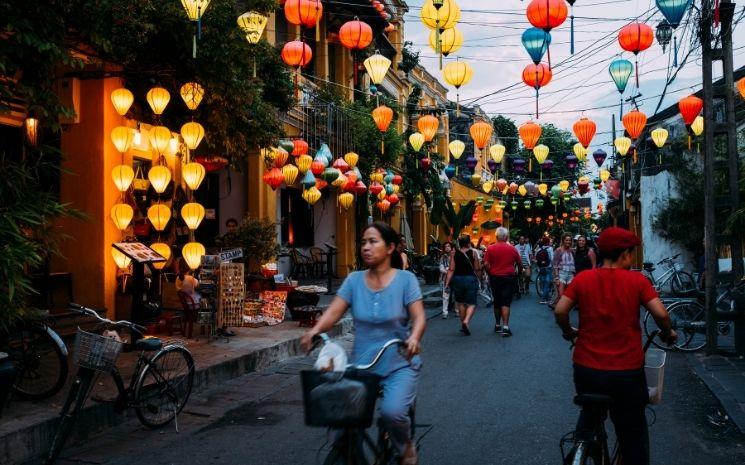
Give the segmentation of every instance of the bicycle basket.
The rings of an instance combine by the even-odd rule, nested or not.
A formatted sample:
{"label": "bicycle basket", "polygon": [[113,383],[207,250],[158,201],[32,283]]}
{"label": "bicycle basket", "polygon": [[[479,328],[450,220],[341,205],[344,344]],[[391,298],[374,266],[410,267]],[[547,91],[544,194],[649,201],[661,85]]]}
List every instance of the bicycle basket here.
{"label": "bicycle basket", "polygon": [[81,367],[87,368],[98,371],[107,372],[114,368],[116,360],[123,348],[123,344],[115,339],[108,337],[88,332],[78,329],[75,340],[74,363]]}
{"label": "bicycle basket", "polygon": [[370,374],[352,373],[324,372],[313,370],[303,370],[301,374],[306,425],[311,426],[343,428],[367,428],[372,425],[376,401],[379,389],[379,377]]}

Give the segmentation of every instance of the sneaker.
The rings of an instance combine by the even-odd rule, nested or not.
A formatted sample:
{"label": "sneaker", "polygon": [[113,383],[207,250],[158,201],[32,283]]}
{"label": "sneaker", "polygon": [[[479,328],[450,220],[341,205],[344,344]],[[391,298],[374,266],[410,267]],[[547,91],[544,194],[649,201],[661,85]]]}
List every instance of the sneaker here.
{"label": "sneaker", "polygon": [[462,323],[460,332],[461,330],[466,336],[470,336],[471,334],[469,327],[466,324]]}
{"label": "sneaker", "polygon": [[494,330],[495,333],[501,333],[503,331],[502,326],[503,325],[495,325]]}
{"label": "sneaker", "polygon": [[448,319],[448,314],[446,313],[442,313],[442,319]]}
{"label": "sneaker", "polygon": [[512,332],[508,326],[504,326],[502,327],[502,331],[501,333],[503,337],[508,337],[512,336]]}

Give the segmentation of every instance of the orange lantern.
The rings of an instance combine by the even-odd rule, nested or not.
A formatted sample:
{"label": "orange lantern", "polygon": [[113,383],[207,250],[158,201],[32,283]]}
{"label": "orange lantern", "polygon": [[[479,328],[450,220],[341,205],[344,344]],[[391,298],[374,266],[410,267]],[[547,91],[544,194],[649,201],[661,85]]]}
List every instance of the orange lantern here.
{"label": "orange lantern", "polygon": [[419,132],[423,134],[426,142],[430,142],[435,136],[439,126],[439,119],[432,115],[422,115],[417,122],[417,126],[419,130]]}
{"label": "orange lantern", "polygon": [[393,110],[385,105],[380,105],[372,111],[372,116],[374,120],[376,125],[381,132],[386,132],[389,126],[392,121],[393,115]]}
{"label": "orange lantern", "polygon": [[738,90],[739,93],[744,100],[745,98],[745,78],[741,78],[741,79],[737,81],[736,86]]}
{"label": "orange lantern", "polygon": [[539,89],[549,83],[552,78],[552,73],[549,66],[542,63],[538,64],[531,63],[523,69],[522,77],[525,84],[535,89],[536,99],[536,116],[538,119],[538,107]]}
{"label": "orange lantern", "polygon": [[[289,23],[301,26],[307,28],[312,28],[317,26],[323,14],[323,6],[321,0],[286,0],[284,6],[285,17]],[[319,40],[318,35],[315,40]]]}
{"label": "orange lantern", "polygon": [[384,199],[382,200],[381,200],[376,204],[379,210],[383,213],[387,213],[391,206],[390,200]]}
{"label": "orange lantern", "polygon": [[526,10],[526,14],[529,21],[534,27],[548,31],[561,25],[567,19],[568,11],[565,0],[533,0],[528,6]]}
{"label": "orange lantern", "polygon": [[307,142],[301,139],[295,139],[291,142],[293,142],[293,148],[292,155],[296,157],[307,154],[309,147]]}
{"label": "orange lantern", "polygon": [[693,94],[679,100],[679,109],[686,126],[690,126],[701,111],[705,102]]}
{"label": "orange lantern", "polygon": [[[638,57],[638,53],[647,49],[652,45],[654,36],[652,28],[645,23],[631,23],[621,28],[618,34],[618,40],[621,47],[625,50],[633,53]],[[636,80],[636,86],[639,87],[639,72],[638,59],[637,57],[635,66]]]}
{"label": "orange lantern", "polygon": [[288,66],[295,67],[303,67],[310,63],[313,55],[310,46],[299,40],[295,40],[286,43],[283,47],[281,53],[281,58]]}
{"label": "orange lantern", "polygon": [[338,36],[341,43],[345,48],[352,50],[361,50],[366,48],[372,41],[373,35],[371,27],[367,23],[360,21],[355,17],[354,21],[349,21],[343,24],[339,30]]}
{"label": "orange lantern", "polygon": [[596,132],[596,124],[591,120],[583,116],[579,121],[575,122],[573,126],[573,131],[578,140],[584,148],[588,148]]}
{"label": "orange lantern", "polygon": [[518,130],[522,141],[526,149],[531,150],[534,148],[537,143],[542,131],[541,127],[537,124],[531,121],[529,121],[520,126]]}
{"label": "orange lantern", "polygon": [[478,121],[470,126],[469,131],[476,145],[479,150],[483,149],[489,141],[492,133],[493,128],[491,124],[483,121]]}
{"label": "orange lantern", "polygon": [[265,172],[263,176],[263,181],[267,184],[274,190],[275,190],[281,185],[284,180],[284,176],[283,171],[275,167],[270,170]]}
{"label": "orange lantern", "polygon": [[623,115],[622,122],[624,127],[630,138],[637,139],[643,131],[647,121],[647,116],[642,112],[637,109],[635,109]]}

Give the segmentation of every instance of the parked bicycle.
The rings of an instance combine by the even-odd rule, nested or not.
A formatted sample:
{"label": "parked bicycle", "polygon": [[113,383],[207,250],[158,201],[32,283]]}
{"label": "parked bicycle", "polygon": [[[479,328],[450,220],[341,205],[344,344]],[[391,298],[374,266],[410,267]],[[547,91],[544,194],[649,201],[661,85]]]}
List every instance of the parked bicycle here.
{"label": "parked bicycle", "polygon": [[45,463],[52,464],[58,457],[84,405],[97,373],[107,373],[112,376],[119,394],[114,402],[115,412],[120,413],[127,408],[133,408],[140,422],[147,427],[156,428],[174,421],[178,432],[178,416],[188,400],[194,381],[194,362],[191,354],[181,343],[171,343],[164,345],[160,339],[151,337],[141,338],[146,328],[127,321],[114,321],[100,317],[95,310],[76,304],[70,304],[72,312],[93,317],[107,328],[125,328],[137,339],[133,347],[140,351],[135,369],[127,388],[115,364],[124,344],[115,338],[88,332],[78,329],[75,342],[74,361],[79,368],[60,414],[60,418]]}
{"label": "parked bicycle", "polygon": [[[696,283],[691,274],[684,271],[684,265],[674,261],[681,256],[677,254],[671,257],[665,258],[654,264],[650,262],[644,262],[642,273],[647,277],[658,292],[665,292],[669,289],[670,293],[677,296],[685,295],[689,295],[696,292]],[[655,277],[654,272],[660,265],[664,266],[664,271],[659,275]]]}
{"label": "parked bicycle", "polygon": [[545,274],[538,273],[535,283],[536,294],[542,297],[544,286],[548,286],[549,292],[548,299],[545,301],[547,305],[555,304],[557,299],[557,289],[553,281],[551,273]]}

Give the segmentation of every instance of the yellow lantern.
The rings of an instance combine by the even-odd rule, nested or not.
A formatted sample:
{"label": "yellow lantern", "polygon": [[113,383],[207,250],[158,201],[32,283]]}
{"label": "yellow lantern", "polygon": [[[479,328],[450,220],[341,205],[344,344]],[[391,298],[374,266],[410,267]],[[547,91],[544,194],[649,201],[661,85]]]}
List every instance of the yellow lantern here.
{"label": "yellow lantern", "polygon": [[186,262],[190,269],[194,270],[198,268],[201,263],[201,258],[205,255],[206,251],[205,247],[201,243],[195,242],[188,242],[182,249],[182,256]]}
{"label": "yellow lantern", "polygon": [[539,164],[543,164],[547,158],[549,151],[549,147],[543,144],[539,144],[534,147],[533,152],[535,157]]}
{"label": "yellow lantern", "polygon": [[460,18],[461,10],[454,0],[444,0],[440,2],[441,6],[439,8],[435,7],[433,0],[427,0],[421,10],[420,16],[423,23],[430,29],[442,31],[452,28],[456,25]]}
{"label": "yellow lantern", "polygon": [[206,171],[203,165],[199,163],[193,162],[185,164],[182,168],[182,175],[184,180],[188,187],[192,190],[197,190],[201,184],[206,175]]}
{"label": "yellow lantern", "polygon": [[254,11],[250,11],[245,13],[238,17],[237,24],[246,35],[246,39],[250,44],[254,45],[259,42],[268,21],[268,17]]}
{"label": "yellow lantern", "polygon": [[113,168],[111,173],[112,179],[115,184],[117,188],[120,192],[126,192],[129,188],[134,178],[134,171],[130,166],[126,165],[118,165]]}
{"label": "yellow lantern", "polygon": [[347,177],[343,174],[340,173],[338,177],[330,184],[335,187],[342,187],[347,181]]}
{"label": "yellow lantern", "polygon": [[470,81],[473,75],[473,69],[466,61],[453,61],[446,64],[443,71],[443,77],[446,82],[457,89],[466,84]]}
{"label": "yellow lantern", "polygon": [[490,193],[493,187],[493,181],[486,181],[482,186],[483,191],[488,194]]}
{"label": "yellow lantern", "polygon": [[152,249],[160,255],[164,257],[167,260],[160,262],[153,262],[152,265],[156,270],[160,270],[164,268],[168,263],[171,257],[171,249],[169,245],[161,242],[151,243],[150,248]]}
{"label": "yellow lantern", "polygon": [[182,99],[187,106],[191,110],[195,110],[200,104],[203,98],[205,92],[203,87],[199,83],[195,82],[188,82],[180,88],[180,94]]}
{"label": "yellow lantern", "polygon": [[658,148],[662,148],[664,145],[668,137],[668,131],[663,128],[659,127],[651,131],[651,136],[654,143]]}
{"label": "yellow lantern", "polygon": [[148,178],[153,188],[156,192],[160,194],[164,192],[168,186],[171,180],[171,171],[165,166],[160,165],[156,165],[151,168],[148,172]]}
{"label": "yellow lantern", "polygon": [[398,194],[400,192],[401,186],[399,185],[394,184],[392,187],[393,187],[393,192],[394,194]]}
{"label": "yellow lantern", "polygon": [[537,186],[540,194],[543,196],[545,196],[546,195],[548,191],[548,187],[547,184],[543,183],[542,183]]}
{"label": "yellow lantern", "polygon": [[161,204],[154,204],[148,209],[147,214],[148,218],[153,226],[157,231],[163,231],[171,217],[171,212],[170,208],[165,205]]}
{"label": "yellow lantern", "polygon": [[164,155],[168,151],[172,133],[166,126],[154,126],[149,131],[149,138],[151,147],[159,156]]}
{"label": "yellow lantern", "polygon": [[27,117],[24,121],[25,131],[27,140],[30,145],[36,147],[38,140],[38,131],[39,119],[31,117]]}
{"label": "yellow lantern", "polygon": [[284,176],[285,184],[288,186],[294,184],[298,176],[299,169],[295,165],[291,164],[285,164],[281,169]]}
{"label": "yellow lantern", "polygon": [[579,161],[585,161],[588,153],[588,148],[585,148],[582,144],[578,142],[573,147],[573,151],[575,155]]}
{"label": "yellow lantern", "polygon": [[118,203],[113,206],[110,212],[110,216],[118,230],[122,231],[126,230],[133,217],[134,213],[133,209],[130,205],[122,203]]}
{"label": "yellow lantern", "polygon": [[376,53],[364,60],[364,66],[373,84],[378,85],[382,83],[391,64],[391,60],[380,54],[376,52]]}
{"label": "yellow lantern", "polygon": [[603,183],[604,183],[610,179],[611,175],[610,171],[606,169],[601,169],[599,173],[600,178]]}
{"label": "yellow lantern", "polygon": [[309,155],[302,155],[296,158],[296,164],[301,174],[305,174],[308,170],[313,162],[313,158]]}
{"label": "yellow lantern", "polygon": [[132,260],[116,248],[112,247],[111,250],[111,254],[118,268],[125,269],[129,267]]}
{"label": "yellow lantern", "polygon": [[615,139],[614,141],[614,145],[618,154],[622,156],[626,156],[629,150],[632,143],[631,139],[627,137],[623,136]]}
{"label": "yellow lantern", "polygon": [[170,101],[170,93],[165,88],[161,87],[154,87],[148,91],[146,97],[149,105],[155,115],[161,115]]}
{"label": "yellow lantern", "polygon": [[179,153],[180,147],[180,143],[177,137],[172,137],[169,141],[168,148],[164,154],[168,157],[172,157],[176,156],[177,153]]}
{"label": "yellow lantern", "polygon": [[119,115],[124,116],[128,111],[134,101],[134,97],[131,91],[125,88],[120,88],[113,91],[110,96],[113,105],[116,111]]}
{"label": "yellow lantern", "polygon": [[704,129],[704,117],[700,115],[696,117],[691,125],[691,129],[695,136],[699,136],[703,133]]}
{"label": "yellow lantern", "polygon": [[131,146],[133,139],[133,133],[130,128],[123,126],[118,126],[111,130],[110,137],[112,142],[116,148],[120,153],[126,152]]}
{"label": "yellow lantern", "polygon": [[449,143],[448,147],[451,154],[456,160],[461,157],[465,149],[465,143],[459,140],[454,140]]}
{"label": "yellow lantern", "polygon": [[413,149],[417,152],[419,152],[425,141],[424,135],[419,132],[413,132],[409,137],[409,141]]}
{"label": "yellow lantern", "polygon": [[387,198],[387,194],[385,190],[382,190],[377,196],[380,201],[384,200]]}
{"label": "yellow lantern", "polygon": [[481,182],[482,177],[481,176],[480,174],[476,173],[474,173],[471,177],[471,181],[474,186],[478,186]]}
{"label": "yellow lantern", "polygon": [[525,196],[527,193],[527,188],[524,186],[526,185],[520,185],[518,189],[518,192],[520,196]]}
{"label": "yellow lantern", "polygon": [[184,140],[184,142],[190,150],[196,150],[196,149],[202,140],[205,134],[203,126],[199,123],[191,121],[185,124],[181,127],[181,135]]}
{"label": "yellow lantern", "polygon": [[490,146],[489,151],[491,158],[497,163],[502,163],[503,158],[506,152],[506,147],[499,143]]}
{"label": "yellow lantern", "polygon": [[195,202],[191,202],[184,205],[181,210],[181,216],[187,226],[191,230],[196,230],[204,218],[205,214],[205,208],[200,204]]}
{"label": "yellow lantern", "polygon": [[302,194],[303,199],[310,205],[314,205],[322,196],[321,192],[314,186],[304,190]]}
{"label": "yellow lantern", "polygon": [[558,184],[560,189],[562,192],[566,192],[568,189],[570,184],[569,181],[565,180],[561,180]]}
{"label": "yellow lantern", "polygon": [[343,157],[343,158],[347,163],[351,169],[355,168],[359,160],[359,156],[357,153],[353,152],[347,152]]}
{"label": "yellow lantern", "polygon": [[348,210],[349,208],[352,204],[354,200],[354,195],[348,192],[344,192],[344,193],[338,195],[338,203],[344,210]]}
{"label": "yellow lantern", "polygon": [[[440,34],[439,43],[439,49],[444,56],[448,56],[449,54],[457,52],[463,44],[463,34],[458,28],[454,27],[445,30]],[[436,31],[432,30],[429,36],[429,44],[433,50],[437,53],[438,49],[437,45],[437,35]]]}
{"label": "yellow lantern", "polygon": [[370,178],[371,182],[375,182],[382,183],[384,178],[384,172],[380,171],[374,171],[370,176]]}

